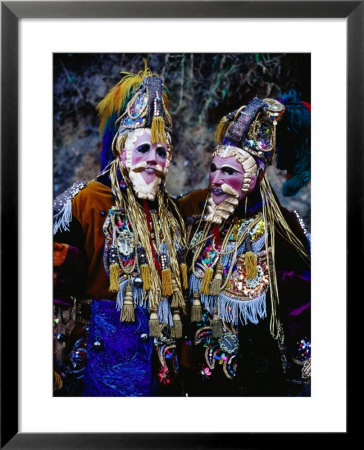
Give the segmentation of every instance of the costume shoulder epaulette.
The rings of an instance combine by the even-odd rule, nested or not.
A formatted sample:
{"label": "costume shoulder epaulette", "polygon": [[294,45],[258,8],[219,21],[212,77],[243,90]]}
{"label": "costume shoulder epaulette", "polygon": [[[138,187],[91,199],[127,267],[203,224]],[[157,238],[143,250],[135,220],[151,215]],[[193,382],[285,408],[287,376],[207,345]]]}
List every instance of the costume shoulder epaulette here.
{"label": "costume shoulder epaulette", "polygon": [[55,235],[59,231],[69,231],[69,225],[72,220],[72,200],[80,191],[86,187],[88,183],[85,181],[77,181],[70,187],[56,198],[53,205],[54,217],[54,227],[53,231]]}

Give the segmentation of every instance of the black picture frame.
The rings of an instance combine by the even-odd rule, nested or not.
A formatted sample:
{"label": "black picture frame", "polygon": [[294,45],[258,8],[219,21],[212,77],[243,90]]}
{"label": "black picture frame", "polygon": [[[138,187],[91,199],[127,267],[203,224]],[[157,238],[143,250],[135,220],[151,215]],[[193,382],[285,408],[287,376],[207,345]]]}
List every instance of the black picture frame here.
{"label": "black picture frame", "polygon": [[[17,273],[19,244],[9,240],[9,229],[13,237],[18,235],[18,143],[18,25],[19,19],[28,18],[222,18],[346,18],[347,24],[347,202],[346,210],[347,224],[347,299],[350,299],[350,293],[363,270],[363,263],[356,261],[353,249],[361,255],[363,248],[362,232],[363,208],[363,184],[362,180],[364,137],[363,131],[364,115],[363,101],[364,59],[364,1],[239,1],[128,1],[106,2],[97,1],[47,2],[19,1],[1,2],[1,448],[18,449],[72,449],[121,448],[125,449],[148,448],[257,448],[282,444],[282,436],[278,433],[242,433],[75,433],[18,433],[18,426],[18,340],[18,278]],[[350,412],[348,407],[347,433],[334,433],[335,442],[339,444],[351,437]],[[313,442],[309,432],[298,436],[290,436],[292,446]],[[327,434],[315,433],[315,443],[322,439],[327,443]],[[338,205],[338,211],[332,213],[345,213],[345,205]],[[350,344],[346,361],[350,360]],[[7,345],[10,334],[13,343]],[[350,309],[348,303],[347,310],[349,318]],[[350,327],[355,328],[355,322]]]}

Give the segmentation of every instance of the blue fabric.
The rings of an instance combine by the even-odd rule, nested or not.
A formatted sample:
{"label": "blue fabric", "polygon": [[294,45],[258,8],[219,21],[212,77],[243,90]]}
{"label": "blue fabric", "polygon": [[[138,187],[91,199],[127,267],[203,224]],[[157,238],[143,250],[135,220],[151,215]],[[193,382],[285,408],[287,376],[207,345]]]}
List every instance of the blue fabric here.
{"label": "blue fabric", "polygon": [[[120,322],[120,313],[116,310],[114,301],[106,300],[96,300],[92,302],[88,350],[87,355],[88,359],[85,372],[83,395],[88,397],[133,396],[153,396],[152,361],[153,339],[149,337],[148,316],[148,312],[138,306],[135,310],[135,323]],[[96,339],[103,343],[103,348],[95,348],[94,343]],[[148,339],[144,341],[140,336],[144,333],[148,335]]]}
{"label": "blue fabric", "polygon": [[103,130],[102,139],[102,149],[100,157],[101,167],[101,171],[106,167],[108,163],[112,161],[115,158],[112,152],[112,143],[118,128],[115,127],[115,122],[117,119],[117,115],[115,112],[112,116],[108,118],[106,122]]}

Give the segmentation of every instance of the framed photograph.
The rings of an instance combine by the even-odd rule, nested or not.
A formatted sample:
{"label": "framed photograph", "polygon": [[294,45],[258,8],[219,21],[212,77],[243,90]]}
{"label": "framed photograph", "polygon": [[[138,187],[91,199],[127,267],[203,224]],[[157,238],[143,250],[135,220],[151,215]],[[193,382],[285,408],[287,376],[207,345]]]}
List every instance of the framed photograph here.
{"label": "framed photograph", "polygon": [[[362,224],[361,195],[363,101],[363,2],[243,1],[23,2],[1,3],[2,82],[1,147],[2,268],[1,333],[1,446],[7,448],[142,448],[150,446],[178,448],[237,448],[281,442],[286,432],[308,441],[310,433],[327,438],[328,433],[347,440],[349,428],[347,404],[348,300],[359,266],[349,249],[360,239]],[[131,55],[144,57],[158,65],[164,55],[174,55],[180,67],[189,67],[191,55],[217,55],[216,62],[229,59],[231,68],[245,63],[244,54],[273,59],[275,55],[288,55],[291,77],[286,86],[298,86],[312,105],[312,171],[311,194],[312,266],[313,385],[309,398],[134,398],[54,397],[53,392],[51,343],[52,337],[52,198],[69,186],[79,170],[82,178],[90,166],[84,158],[95,137],[84,140],[85,151],[76,149],[78,168],[66,166],[72,144],[55,157],[52,151],[57,145],[56,138],[67,139],[67,124],[59,119],[63,112],[54,107],[53,96],[66,94],[61,77],[77,90],[78,86],[72,78],[77,71],[102,67],[107,71],[119,58],[111,55],[128,55],[125,60],[134,61]],[[178,176],[184,164],[178,160],[171,173],[178,186],[174,195],[187,185]],[[82,116],[74,102],[73,129],[82,128]],[[189,171],[188,178],[198,187],[207,181],[203,175],[194,177]],[[211,93],[222,92],[224,87],[212,83]],[[271,92],[275,93],[274,77],[269,79]],[[268,70],[263,59],[260,68]],[[201,117],[208,106],[201,106]],[[74,98],[83,96],[82,88]],[[295,63],[292,55],[299,55]]]}

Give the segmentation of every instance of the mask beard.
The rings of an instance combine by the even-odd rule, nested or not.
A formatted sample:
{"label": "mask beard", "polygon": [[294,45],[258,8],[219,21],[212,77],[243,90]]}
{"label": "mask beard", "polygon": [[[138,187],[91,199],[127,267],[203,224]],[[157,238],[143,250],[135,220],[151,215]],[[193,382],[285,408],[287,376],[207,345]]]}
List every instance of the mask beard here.
{"label": "mask beard", "polygon": [[238,192],[231,187],[225,184],[221,185],[221,190],[227,194],[226,199],[218,205],[215,204],[211,195],[209,197],[207,201],[207,212],[206,221],[219,224],[224,220],[226,220],[234,211],[239,202],[239,196]]}
{"label": "mask beard", "polygon": [[[132,166],[132,155],[133,149],[137,140],[142,134],[146,132],[150,135],[151,131],[148,129],[140,128],[129,133],[124,144],[126,154],[125,159],[120,162],[122,168],[121,171],[130,181],[136,196],[141,199],[146,199],[151,201],[155,200],[157,193],[160,188],[160,184],[167,174],[170,162],[170,150],[168,150],[168,155],[164,171],[159,164],[156,164],[155,169],[155,179],[148,184],[143,178],[142,173],[148,165],[146,161],[142,161]],[[119,153],[123,153],[122,152],[119,148]]]}
{"label": "mask beard", "polygon": [[156,177],[151,183],[147,184],[142,175],[143,168],[138,165],[139,167],[132,168],[129,172],[129,177],[131,182],[133,186],[133,189],[136,195],[140,199],[144,199],[154,201],[159,190],[162,179],[158,174],[160,173],[159,168],[161,166],[157,166]]}

